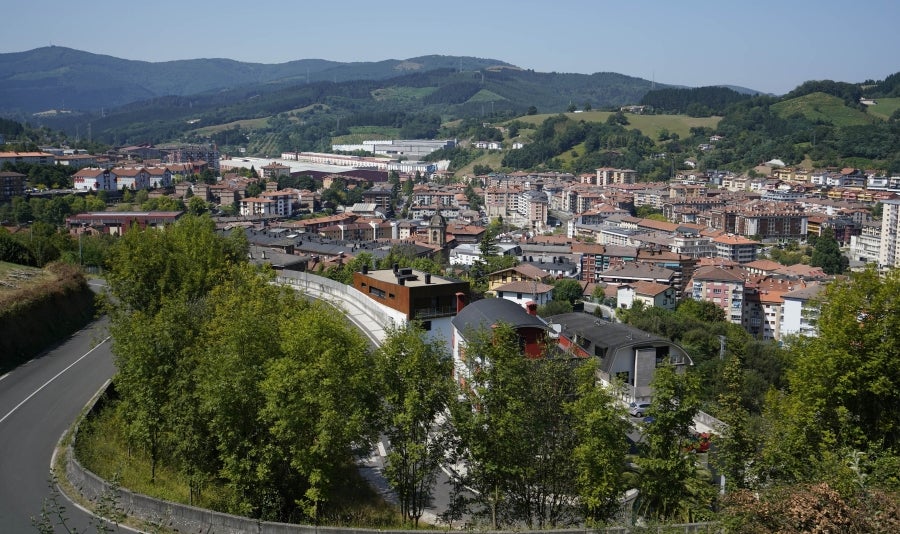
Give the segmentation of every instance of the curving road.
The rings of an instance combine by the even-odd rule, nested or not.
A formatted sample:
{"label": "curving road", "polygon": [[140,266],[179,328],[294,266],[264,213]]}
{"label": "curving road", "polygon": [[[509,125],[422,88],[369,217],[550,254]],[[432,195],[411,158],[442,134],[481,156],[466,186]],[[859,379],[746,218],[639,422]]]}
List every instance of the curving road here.
{"label": "curving road", "polygon": [[[50,494],[48,481],[51,457],[57,441],[71,425],[87,402],[115,372],[106,331],[107,320],[101,319],[78,332],[60,346],[0,377],[0,531],[14,533],[37,532],[30,519],[40,514],[42,503]],[[89,532],[89,516],[61,497],[60,501],[65,507],[70,526],[81,532]]]}

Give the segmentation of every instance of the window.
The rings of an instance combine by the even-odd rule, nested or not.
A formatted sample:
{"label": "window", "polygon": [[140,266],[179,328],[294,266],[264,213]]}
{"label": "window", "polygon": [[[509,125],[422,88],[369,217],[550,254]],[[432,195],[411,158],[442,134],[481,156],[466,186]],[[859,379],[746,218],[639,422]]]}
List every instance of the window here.
{"label": "window", "polygon": [[381,289],[374,287],[369,286],[369,293],[379,298],[385,298],[385,293],[386,292]]}
{"label": "window", "polygon": [[517,297],[515,298],[519,299],[522,299],[522,293],[517,293]]}

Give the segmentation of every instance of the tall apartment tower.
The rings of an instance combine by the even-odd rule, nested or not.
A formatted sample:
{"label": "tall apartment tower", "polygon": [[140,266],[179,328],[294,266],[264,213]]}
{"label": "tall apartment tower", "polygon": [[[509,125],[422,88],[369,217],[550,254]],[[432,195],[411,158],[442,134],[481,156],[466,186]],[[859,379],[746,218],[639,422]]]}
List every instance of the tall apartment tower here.
{"label": "tall apartment tower", "polygon": [[878,266],[883,270],[900,267],[900,200],[892,199],[883,202],[883,211],[882,218],[881,237]]}

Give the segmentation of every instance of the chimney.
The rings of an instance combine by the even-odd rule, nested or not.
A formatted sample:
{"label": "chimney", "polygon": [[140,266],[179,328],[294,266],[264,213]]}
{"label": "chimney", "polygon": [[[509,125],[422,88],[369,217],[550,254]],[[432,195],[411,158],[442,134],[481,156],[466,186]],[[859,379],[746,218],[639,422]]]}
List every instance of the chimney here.
{"label": "chimney", "polygon": [[362,273],[363,275],[367,275],[368,273],[368,266],[367,264],[363,264],[362,269]]}
{"label": "chimney", "polygon": [[529,314],[533,316],[537,316],[537,305],[534,301],[530,301],[526,303],[526,309],[528,313]]}
{"label": "chimney", "polygon": [[405,278],[398,278],[398,284],[401,286],[405,286]]}
{"label": "chimney", "polygon": [[399,265],[398,263],[394,263],[392,267],[393,267],[393,273],[396,275],[399,269]]}
{"label": "chimney", "polygon": [[465,294],[461,292],[456,292],[456,313],[458,314],[463,309],[466,304],[465,299]]}
{"label": "chimney", "polygon": [[425,275],[424,280],[426,285],[431,283],[431,274],[429,273],[425,273]]}

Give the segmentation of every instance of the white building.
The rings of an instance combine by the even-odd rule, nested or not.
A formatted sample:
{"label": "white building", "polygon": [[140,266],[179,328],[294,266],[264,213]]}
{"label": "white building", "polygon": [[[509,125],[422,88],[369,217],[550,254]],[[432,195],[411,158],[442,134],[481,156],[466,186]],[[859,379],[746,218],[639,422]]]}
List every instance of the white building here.
{"label": "white building", "polygon": [[887,269],[900,267],[900,237],[900,200],[892,199],[884,201],[883,208],[881,234],[881,240],[878,259],[878,265],[880,269]]}
{"label": "white building", "polygon": [[113,191],[117,189],[117,178],[115,173],[107,169],[91,168],[85,168],[80,170],[73,175],[74,189],[77,191]]}
{"label": "white building", "polygon": [[819,312],[818,304],[814,301],[825,287],[817,284],[808,286],[783,294],[783,302],[781,328],[781,336],[796,334],[813,337],[818,335],[817,325]]}

